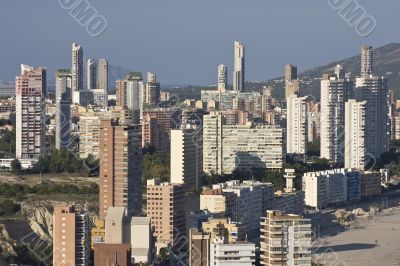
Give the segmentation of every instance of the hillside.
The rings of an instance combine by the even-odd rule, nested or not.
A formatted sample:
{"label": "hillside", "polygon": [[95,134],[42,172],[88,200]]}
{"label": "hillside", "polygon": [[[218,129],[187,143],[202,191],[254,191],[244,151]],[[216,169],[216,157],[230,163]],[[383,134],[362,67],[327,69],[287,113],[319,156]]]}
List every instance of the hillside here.
{"label": "hillside", "polygon": [[[400,44],[396,43],[393,43],[374,49],[374,75],[385,76],[388,80],[389,89],[395,89],[396,95],[400,95]],[[344,66],[346,72],[351,73],[351,77],[354,78],[359,75],[361,67],[361,55],[351,57],[324,65],[299,73],[299,78],[303,80],[303,84],[301,87],[301,95],[313,94],[318,99],[320,95],[320,85],[319,78],[325,73],[333,73],[336,66],[339,64]],[[275,93],[277,97],[283,97],[283,77],[278,78],[267,81],[268,84],[273,84]]]}

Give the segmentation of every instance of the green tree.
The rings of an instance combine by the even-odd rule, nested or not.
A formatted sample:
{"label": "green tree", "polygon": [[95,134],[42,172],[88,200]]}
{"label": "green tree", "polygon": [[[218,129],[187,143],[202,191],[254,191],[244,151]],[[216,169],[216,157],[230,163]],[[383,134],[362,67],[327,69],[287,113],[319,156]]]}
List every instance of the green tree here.
{"label": "green tree", "polygon": [[21,162],[17,159],[14,159],[11,163],[11,170],[16,172],[21,170],[22,168]]}
{"label": "green tree", "polygon": [[8,199],[0,201],[0,216],[11,216],[16,214],[20,209],[20,205],[11,200]]}

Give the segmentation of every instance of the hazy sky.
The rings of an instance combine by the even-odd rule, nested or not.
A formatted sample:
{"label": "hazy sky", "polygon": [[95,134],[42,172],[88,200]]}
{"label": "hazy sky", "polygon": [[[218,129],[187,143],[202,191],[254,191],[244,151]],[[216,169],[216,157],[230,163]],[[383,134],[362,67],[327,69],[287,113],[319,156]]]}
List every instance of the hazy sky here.
{"label": "hazy sky", "polygon": [[90,0],[90,3],[108,20],[108,26],[105,32],[98,37],[92,38],[60,5],[58,0],[0,0],[0,79],[12,80],[19,71],[21,63],[47,67],[52,76],[56,68],[71,67],[71,42],[77,42],[84,46],[84,57],[107,58],[111,64],[125,67],[142,72],[155,71],[160,82],[166,84],[216,84],[217,64],[223,63],[228,66],[230,83],[233,60],[233,42],[238,39],[246,45],[246,80],[264,80],[283,74],[284,65],[288,63],[296,64],[302,70],[359,53],[359,46],[366,42],[376,47],[392,42],[399,42],[399,20],[400,0],[357,0],[377,22],[377,29],[369,36],[362,39],[328,4],[328,0],[118,0]]}

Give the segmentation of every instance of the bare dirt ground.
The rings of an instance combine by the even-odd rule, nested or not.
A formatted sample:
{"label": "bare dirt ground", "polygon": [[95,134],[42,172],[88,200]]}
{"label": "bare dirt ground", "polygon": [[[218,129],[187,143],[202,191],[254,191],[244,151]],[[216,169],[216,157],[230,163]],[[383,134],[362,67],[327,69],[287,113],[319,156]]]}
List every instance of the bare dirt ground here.
{"label": "bare dirt ground", "polygon": [[381,214],[368,218],[357,218],[355,222],[345,231],[334,236],[327,236],[316,241],[313,246],[315,252],[314,261],[322,265],[349,266],[361,266],[370,265],[379,266],[400,265],[400,207],[399,206],[384,210]]}
{"label": "bare dirt ground", "polygon": [[89,177],[91,178],[79,176],[75,174],[64,173],[54,174],[47,174],[17,175],[4,171],[0,171],[0,183],[19,183],[31,185],[34,185],[43,181],[49,181],[57,183],[69,183],[78,185],[93,182],[97,183],[98,178]]}

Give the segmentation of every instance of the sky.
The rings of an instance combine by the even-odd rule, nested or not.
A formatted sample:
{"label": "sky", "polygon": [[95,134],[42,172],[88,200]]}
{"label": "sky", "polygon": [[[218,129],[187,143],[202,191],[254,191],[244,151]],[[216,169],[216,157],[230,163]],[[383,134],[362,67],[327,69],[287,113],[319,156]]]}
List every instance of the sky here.
{"label": "sky", "polygon": [[[342,0],[150,0],[0,0],[0,79],[13,80],[20,70],[20,64],[46,67],[50,76],[58,68],[71,68],[71,43],[76,42],[83,46],[85,58],[107,58],[110,64],[124,67],[145,73],[149,71],[157,73],[158,81],[162,84],[184,84],[201,85],[216,84],[218,63],[228,65],[230,83],[232,79],[233,51],[233,41],[240,41],[246,46],[246,80],[259,81],[283,75],[284,65],[290,63],[298,66],[300,71],[358,54],[361,44],[367,43],[375,47],[394,42],[400,42],[398,12],[400,8],[400,0],[345,0],[360,4],[370,16],[376,20],[376,29],[366,37],[362,37],[329,5],[329,1],[333,2]],[[64,7],[68,1],[78,2],[87,1],[107,22],[107,27],[103,33],[96,37],[91,36]]]}

